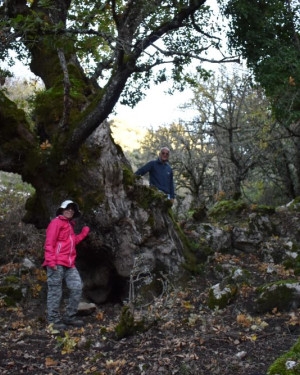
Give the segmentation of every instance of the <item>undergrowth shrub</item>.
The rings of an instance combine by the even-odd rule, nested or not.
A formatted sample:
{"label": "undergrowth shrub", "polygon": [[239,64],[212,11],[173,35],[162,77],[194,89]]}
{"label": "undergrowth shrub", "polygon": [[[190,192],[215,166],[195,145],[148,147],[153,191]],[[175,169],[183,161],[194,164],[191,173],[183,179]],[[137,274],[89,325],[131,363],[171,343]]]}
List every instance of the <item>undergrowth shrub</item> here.
{"label": "undergrowth shrub", "polygon": [[0,265],[4,264],[17,262],[21,258],[28,256],[32,253],[39,257],[44,240],[43,233],[38,231],[34,226],[23,223],[22,219],[25,213],[25,205],[26,201],[34,191],[30,184],[24,183],[19,175],[4,172],[0,172],[0,250]]}

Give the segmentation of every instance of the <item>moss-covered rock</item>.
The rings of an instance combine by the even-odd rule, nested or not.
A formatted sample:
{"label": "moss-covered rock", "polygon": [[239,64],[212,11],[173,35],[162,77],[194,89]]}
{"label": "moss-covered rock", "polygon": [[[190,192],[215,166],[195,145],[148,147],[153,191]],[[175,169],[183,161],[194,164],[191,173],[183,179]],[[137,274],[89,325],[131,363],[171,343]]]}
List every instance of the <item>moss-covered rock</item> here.
{"label": "moss-covered rock", "polygon": [[136,180],[136,177],[130,168],[126,166],[123,166],[123,182],[125,186],[132,186]]}
{"label": "moss-covered rock", "polygon": [[269,368],[267,372],[267,375],[299,375],[300,373],[300,339],[298,339],[297,343],[292,347],[290,351],[284,354],[275,361]]}
{"label": "moss-covered rock", "polygon": [[[194,242],[186,236],[180,225],[176,221],[173,213],[170,208],[168,211],[169,216],[171,219],[178,234],[183,245],[183,249],[184,263],[182,264],[183,268],[193,273],[203,273],[203,265],[196,254],[200,248],[200,245]],[[205,257],[204,261],[208,257]]]}
{"label": "moss-covered rock", "polygon": [[230,273],[228,281],[232,282],[231,283],[235,282],[234,283],[239,285],[241,284],[246,285],[250,284],[251,275],[249,271],[247,270],[236,267],[233,267],[230,271]]}
{"label": "moss-covered rock", "polygon": [[208,303],[208,307],[212,309],[219,308],[221,309],[226,307],[234,298],[237,292],[237,287],[234,285],[228,285],[223,288],[220,284],[216,284],[209,290]]}
{"label": "moss-covered rock", "polygon": [[265,215],[271,215],[275,213],[275,207],[266,205],[257,205],[255,204],[250,206],[251,211],[254,212],[259,213]]}
{"label": "moss-covered rock", "polygon": [[[164,208],[167,210],[172,205],[170,201],[166,199],[165,195],[155,188],[143,185],[135,185],[133,190],[128,191],[128,196],[136,202],[138,206],[146,210],[152,207],[159,206]],[[123,169],[123,182],[125,183],[125,187],[132,184],[130,183],[132,182],[131,178],[134,178],[129,169]]]}
{"label": "moss-covered rock", "polygon": [[218,202],[210,209],[208,213],[209,217],[216,220],[220,220],[225,218],[229,216],[241,214],[240,213],[249,206],[243,201],[241,200],[224,200],[219,202]]}
{"label": "moss-covered rock", "polygon": [[294,280],[284,280],[282,281],[277,281],[277,282],[265,285],[257,289],[259,295],[255,302],[255,309],[259,312],[268,312],[275,308],[285,311],[295,307],[299,306],[300,302],[299,296],[300,294],[300,283]]}

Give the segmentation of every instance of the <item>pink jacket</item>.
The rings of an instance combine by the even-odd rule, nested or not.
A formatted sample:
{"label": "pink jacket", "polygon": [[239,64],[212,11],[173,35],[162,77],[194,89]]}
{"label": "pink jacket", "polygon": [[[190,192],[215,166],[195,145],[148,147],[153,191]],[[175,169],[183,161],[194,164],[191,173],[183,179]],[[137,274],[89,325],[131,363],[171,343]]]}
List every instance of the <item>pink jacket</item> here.
{"label": "pink jacket", "polygon": [[82,232],[77,235],[74,232],[74,221],[70,221],[61,214],[54,219],[50,222],[46,232],[45,251],[45,260],[43,266],[53,267],[56,265],[62,265],[68,267],[75,267],[76,250],[75,246],[86,237],[89,232],[89,227],[83,227]]}

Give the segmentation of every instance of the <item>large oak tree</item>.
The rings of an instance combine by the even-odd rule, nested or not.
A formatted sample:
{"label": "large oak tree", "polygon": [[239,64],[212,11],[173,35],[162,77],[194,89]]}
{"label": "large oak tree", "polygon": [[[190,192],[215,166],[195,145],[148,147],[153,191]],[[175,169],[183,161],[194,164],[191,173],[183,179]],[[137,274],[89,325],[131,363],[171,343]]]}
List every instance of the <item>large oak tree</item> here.
{"label": "large oak tree", "polygon": [[[120,148],[114,143],[106,120],[121,97],[124,104],[134,105],[141,97],[152,79],[157,83],[169,79],[165,67],[172,66],[169,70],[174,82],[184,86],[184,66],[196,60],[201,71],[201,62],[207,60],[206,53],[211,46],[219,48],[219,38],[212,36],[203,26],[208,23],[208,8],[205,0],[123,0],[92,1],[48,0],[6,0],[0,2],[0,57],[9,64],[15,59],[27,61],[31,71],[42,80],[45,88],[32,99],[30,117],[5,95],[5,91],[0,89],[0,170],[17,173],[35,188],[35,195],[28,200],[26,220],[43,229],[55,213],[55,209],[62,200],[71,198],[78,202],[84,213],[83,219],[92,229],[81,268],[91,297],[98,302],[106,299],[116,278],[128,277],[133,267],[135,254],[142,254],[150,270],[165,268],[175,269],[182,261],[182,244],[167,213],[168,205],[162,196],[136,183],[129,164]],[[2,67],[1,74],[3,79],[10,71]]]}

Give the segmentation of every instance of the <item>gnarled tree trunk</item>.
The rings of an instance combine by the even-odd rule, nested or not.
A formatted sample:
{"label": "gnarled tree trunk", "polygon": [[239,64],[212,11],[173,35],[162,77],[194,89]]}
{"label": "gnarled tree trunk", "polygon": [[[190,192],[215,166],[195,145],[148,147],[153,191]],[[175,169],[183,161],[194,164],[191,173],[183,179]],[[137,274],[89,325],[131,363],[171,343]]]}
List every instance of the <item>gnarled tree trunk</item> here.
{"label": "gnarled tree trunk", "polygon": [[95,153],[94,165],[84,170],[80,176],[78,183],[85,191],[85,195],[98,203],[85,211],[79,224],[88,224],[91,228],[91,233],[79,248],[78,266],[85,283],[85,295],[97,303],[102,302],[111,297],[123,297],[127,293],[128,281],[134,266],[137,257],[141,260],[138,273],[150,273],[154,280],[160,276],[161,271],[167,274],[174,274],[180,271],[183,260],[183,246],[168,213],[169,203],[161,194],[136,182],[130,167],[121,150],[112,140],[108,123],[104,122],[87,140],[86,145],[88,152]]}

